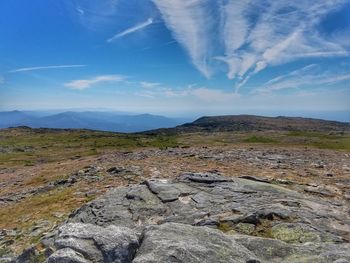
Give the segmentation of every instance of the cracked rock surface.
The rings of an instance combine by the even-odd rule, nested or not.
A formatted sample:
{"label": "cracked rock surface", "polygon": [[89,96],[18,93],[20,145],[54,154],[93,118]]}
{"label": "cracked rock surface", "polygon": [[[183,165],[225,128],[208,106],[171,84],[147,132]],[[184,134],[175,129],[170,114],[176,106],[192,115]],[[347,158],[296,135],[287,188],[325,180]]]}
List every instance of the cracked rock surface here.
{"label": "cracked rock surface", "polygon": [[[45,256],[48,263],[61,262],[135,262],[139,263],[164,262],[240,262],[248,263],[263,262],[350,262],[350,220],[348,205],[303,194],[271,183],[258,181],[253,178],[231,178],[212,173],[187,173],[174,179],[149,179],[142,184],[113,189],[75,211],[66,222],[53,233],[41,241],[46,248]],[[16,262],[30,262],[22,259]]]}

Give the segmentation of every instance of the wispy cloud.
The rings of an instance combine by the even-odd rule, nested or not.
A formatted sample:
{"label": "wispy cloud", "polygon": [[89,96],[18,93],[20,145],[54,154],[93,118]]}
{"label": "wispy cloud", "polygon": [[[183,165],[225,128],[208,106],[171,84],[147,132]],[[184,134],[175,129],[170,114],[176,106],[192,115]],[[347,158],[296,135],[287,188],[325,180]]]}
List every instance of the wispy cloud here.
{"label": "wispy cloud", "polygon": [[9,73],[23,72],[30,71],[42,70],[49,69],[54,69],[71,68],[85,67],[88,65],[54,65],[50,66],[42,66],[30,67],[20,68],[9,71]]}
{"label": "wispy cloud", "polygon": [[[179,97],[183,97],[189,94],[189,89],[175,89],[161,85],[160,83],[150,83],[146,82],[146,86],[140,86],[144,88],[144,89],[135,93],[135,95],[148,98],[156,98],[165,97],[170,98]],[[151,85],[154,84],[156,85]]]}
{"label": "wispy cloud", "polygon": [[102,29],[107,25],[113,25],[115,22],[120,8],[121,0],[105,0],[101,1],[81,0],[75,0],[73,1],[63,1],[62,4],[66,5],[69,12],[71,12],[71,17],[85,27],[91,30],[98,31]]}
{"label": "wispy cloud", "polygon": [[281,75],[274,78],[265,83],[262,87],[255,90],[254,93],[260,93],[258,94],[266,93],[270,93],[276,91],[287,89],[306,88],[310,86],[318,86],[331,85],[337,83],[345,82],[350,80],[350,74],[345,72],[346,73],[338,72],[325,72],[321,71],[317,65],[312,64],[286,74]]}
{"label": "wispy cloud", "polygon": [[328,14],[343,7],[349,0],[328,0],[282,1],[268,0],[264,1],[240,0],[211,1],[207,0],[180,0],[176,1],[170,0],[153,0],[160,12],[167,26],[171,31],[174,37],[187,51],[193,63],[202,74],[208,77],[215,71],[215,61],[224,62],[227,66],[227,78],[236,80],[237,90],[244,85],[249,79],[269,66],[274,66],[305,58],[322,58],[342,56],[349,56],[349,51],[343,37],[330,37],[319,32],[319,24]]}
{"label": "wispy cloud", "polygon": [[317,68],[317,65],[315,64],[311,64],[309,65],[308,65],[299,69],[292,71],[286,74],[280,75],[272,79],[267,82],[266,82],[264,86],[267,86],[276,83],[280,82],[285,79],[288,78],[292,77],[296,77],[304,74],[304,73],[316,68]]}
{"label": "wispy cloud", "polygon": [[174,37],[185,49],[188,53],[193,63],[200,72],[208,78],[212,73],[209,63],[212,55],[212,45],[210,37],[215,31],[214,26],[215,22],[210,5],[213,1],[209,0],[181,0],[177,1],[171,0],[152,0],[158,8],[167,26],[172,32]]}
{"label": "wispy cloud", "polygon": [[211,89],[203,87],[201,88],[196,88],[192,90],[191,90],[190,94],[205,102],[216,103],[229,102],[240,97],[240,95],[233,92],[226,92],[222,90],[216,89]]}
{"label": "wispy cloud", "polygon": [[67,87],[73,89],[79,90],[83,90],[91,87],[98,84],[108,82],[121,82],[125,80],[126,78],[125,76],[119,75],[102,75],[90,79],[86,79],[74,80],[70,82],[63,84]]}
{"label": "wispy cloud", "polygon": [[76,10],[80,15],[84,15],[85,13],[85,11],[78,5],[76,8]]}
{"label": "wispy cloud", "polygon": [[225,91],[218,89],[212,89],[205,87],[196,87],[196,85],[189,85],[186,87],[177,88],[165,87],[159,84],[150,89],[146,89],[136,92],[135,95],[143,97],[152,99],[169,98],[193,99],[194,98],[200,101],[210,103],[216,103],[227,102],[231,101],[240,97],[240,95],[235,93],[231,91]]}
{"label": "wispy cloud", "polygon": [[[254,75],[271,65],[279,65],[302,58],[319,57],[327,57],[344,56],[349,55],[348,51],[339,43],[326,39],[319,34],[317,28],[318,24],[325,15],[341,7],[346,2],[342,0],[318,0],[296,1],[292,2],[268,0],[264,7],[259,4],[246,0],[243,5],[236,2],[238,1],[230,1],[224,8],[226,11],[224,19],[225,28],[239,32],[235,34],[241,39],[239,46],[234,46],[234,36],[225,47],[229,70],[229,77],[233,78],[237,76],[243,79],[237,85],[238,88],[242,86]],[[231,17],[235,9],[237,13],[237,7],[238,5],[239,15],[235,17]],[[230,63],[232,60],[239,63]],[[239,30],[235,27],[244,28]]]}
{"label": "wispy cloud", "polygon": [[148,18],[145,22],[140,23],[125,30],[121,32],[116,34],[112,37],[108,39],[107,40],[108,43],[110,43],[120,38],[130,34],[144,29],[154,23],[152,18]]}

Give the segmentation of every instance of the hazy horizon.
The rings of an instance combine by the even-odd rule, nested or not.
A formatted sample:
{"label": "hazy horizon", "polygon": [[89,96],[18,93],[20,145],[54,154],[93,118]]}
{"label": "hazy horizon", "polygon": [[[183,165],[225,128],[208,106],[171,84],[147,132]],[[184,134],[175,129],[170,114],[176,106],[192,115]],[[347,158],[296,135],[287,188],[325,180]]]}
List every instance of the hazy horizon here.
{"label": "hazy horizon", "polygon": [[68,112],[106,112],[115,113],[121,115],[135,115],[148,114],[162,116],[170,118],[174,118],[185,119],[191,121],[204,116],[234,115],[253,115],[271,117],[285,116],[288,117],[297,117],[312,118],[345,122],[350,122],[350,111],[277,111],[260,110],[238,111],[218,111],[214,112],[212,111],[184,112],[178,111],[174,112],[144,111],[130,111],[114,109],[102,108],[67,108],[65,109],[12,109],[0,110],[0,112],[6,112],[17,111],[31,113],[35,116],[36,114],[39,116],[48,116]]}

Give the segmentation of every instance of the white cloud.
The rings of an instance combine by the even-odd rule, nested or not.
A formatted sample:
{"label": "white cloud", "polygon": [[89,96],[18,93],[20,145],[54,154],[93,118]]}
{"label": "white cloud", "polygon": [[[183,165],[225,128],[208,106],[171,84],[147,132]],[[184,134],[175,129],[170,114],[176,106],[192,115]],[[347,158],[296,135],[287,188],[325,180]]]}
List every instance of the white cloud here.
{"label": "white cloud", "polygon": [[107,40],[108,43],[110,43],[118,39],[119,38],[123,37],[130,34],[144,29],[149,26],[153,23],[153,19],[151,17],[144,22],[138,24],[123,31],[114,35],[114,36],[108,39]]}
{"label": "white cloud", "polygon": [[141,87],[145,88],[149,89],[147,88],[153,88],[158,87],[162,84],[158,83],[143,81],[141,81],[140,83]]}
{"label": "white cloud", "polygon": [[225,49],[226,56],[234,55],[236,50],[240,48],[246,41],[249,31],[250,24],[245,17],[246,16],[245,11],[247,9],[252,5],[252,1],[246,0],[239,1],[227,1],[223,4],[222,8],[221,17],[223,25],[223,29],[221,37],[223,38]]}
{"label": "white cloud", "polygon": [[30,71],[41,70],[50,69],[54,69],[71,68],[85,67],[88,65],[55,65],[51,66],[40,66],[32,67],[20,68],[9,71],[9,73],[23,72]]}
{"label": "white cloud", "polygon": [[156,93],[152,91],[146,90],[147,91],[138,92],[137,91],[134,95],[147,98],[151,99],[155,99],[153,98],[157,97],[157,93]]}
{"label": "white cloud", "polygon": [[65,84],[63,84],[67,87],[72,88],[70,89],[83,90],[89,88],[94,85],[107,82],[121,82],[125,80],[125,76],[119,75],[102,75],[90,79],[86,79],[74,80]]}
{"label": "white cloud", "polygon": [[237,80],[237,90],[244,85],[251,77],[270,66],[274,66],[305,58],[321,58],[341,56],[349,56],[349,42],[346,38],[339,35],[328,37],[323,34],[319,33],[318,27],[321,21],[330,13],[343,7],[350,0],[307,0],[303,1],[269,0],[264,1],[240,0],[211,1],[207,0],[153,0],[174,37],[187,51],[192,62],[203,75],[209,77],[214,71],[215,60],[224,62],[227,66],[227,78]]}
{"label": "white cloud", "polygon": [[78,5],[76,8],[76,10],[79,14],[80,15],[84,15],[85,13],[85,11]]}
{"label": "white cloud", "polygon": [[209,61],[212,55],[212,45],[210,37],[215,31],[213,27],[215,20],[212,15],[212,11],[209,5],[213,2],[209,0],[152,0],[158,8],[167,26],[173,34],[174,38],[181,44],[188,53],[193,63],[196,67],[204,76],[208,77],[213,73],[209,65]]}
{"label": "white cloud", "polygon": [[160,84],[161,83],[140,82],[141,85],[144,89],[141,91],[136,92],[135,95],[144,97],[149,98],[160,98],[165,97],[169,98],[174,97],[183,97],[188,95],[191,89],[190,85],[188,88],[184,89],[174,89],[169,87],[165,87]]}

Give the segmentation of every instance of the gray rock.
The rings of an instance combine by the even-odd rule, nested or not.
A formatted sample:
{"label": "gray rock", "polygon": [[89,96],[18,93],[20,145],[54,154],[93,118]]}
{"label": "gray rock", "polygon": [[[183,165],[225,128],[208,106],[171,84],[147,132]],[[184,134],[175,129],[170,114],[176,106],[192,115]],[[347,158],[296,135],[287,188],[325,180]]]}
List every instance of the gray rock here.
{"label": "gray rock", "polygon": [[[214,174],[196,174],[186,174],[174,180],[147,180],[144,185],[138,185],[110,190],[108,193],[84,206],[70,216],[69,222],[82,222],[105,226],[113,224],[142,230],[144,226],[169,222],[183,223],[193,225],[208,225],[220,228],[220,224],[224,223],[234,230],[234,225],[240,223],[247,223],[259,226],[267,221],[266,235],[272,227],[282,223],[304,223],[316,227],[320,231],[339,238],[338,241],[350,234],[350,228],[346,228],[343,223],[350,222],[346,207],[315,197],[304,195],[277,185],[238,178],[229,178]],[[333,236],[330,240],[336,240]]]}
{"label": "gray rock", "polygon": [[11,262],[18,263],[24,263],[35,262],[38,255],[38,253],[34,246],[33,246],[24,250],[20,256],[19,256],[14,260]]}
{"label": "gray rock", "polygon": [[135,263],[177,262],[209,263],[214,262],[220,263],[233,262],[231,263],[240,262],[245,263],[251,260],[257,260],[256,256],[244,247],[235,242],[233,239],[219,231],[204,227],[195,227],[183,224],[171,223],[167,223],[162,225],[148,227],[143,234],[143,241],[133,261]]}
{"label": "gray rock", "polygon": [[91,261],[86,260],[83,256],[83,255],[70,248],[64,248],[59,250],[54,253],[48,258],[47,263],[90,263]]}
{"label": "gray rock", "polygon": [[129,228],[119,227],[112,225],[105,228],[89,224],[69,223],[60,227],[56,238],[55,245],[57,251],[49,257],[48,262],[97,262],[95,263],[102,262],[130,262],[133,257],[139,245],[138,235]]}
{"label": "gray rock", "polygon": [[238,177],[241,178],[254,181],[267,183],[271,183],[272,181],[271,179],[262,177],[259,177],[247,175],[243,175],[243,176]]}
{"label": "gray rock", "polygon": [[322,196],[329,197],[333,197],[338,193],[340,193],[339,189],[334,188],[336,187],[318,186],[314,187],[310,186],[304,189],[304,191],[308,193],[321,195]]}
{"label": "gray rock", "polygon": [[184,174],[182,177],[183,180],[189,180],[195,182],[208,184],[222,182],[227,182],[231,180],[222,176],[210,173],[187,173],[189,174]]}
{"label": "gray rock", "polygon": [[[121,254],[120,249],[131,256],[140,244],[135,262],[297,262],[331,262],[342,259],[349,260],[350,215],[346,204],[304,194],[273,184],[239,178],[230,178],[214,174],[189,173],[171,180],[148,180],[143,184],[112,189],[104,195],[85,205],[70,215],[66,224],[56,233],[52,233],[41,241],[44,246],[52,248],[54,243],[57,250],[51,257],[60,258],[72,253],[74,260],[84,260],[96,262],[112,262],[108,255]],[[139,245],[137,234],[129,229],[144,233]],[[120,243],[121,237],[127,237],[125,243]],[[237,257],[231,260],[232,254]],[[68,248],[76,251],[63,250]],[[122,227],[127,227],[120,233]]]}
{"label": "gray rock", "polygon": [[195,189],[190,187],[185,184],[181,183],[174,183],[170,181],[166,180],[148,180],[145,182],[151,192],[155,194],[160,198],[162,202],[169,202],[177,200],[180,196],[186,196],[195,193],[196,191]]}
{"label": "gray rock", "polygon": [[328,263],[332,263],[337,260],[350,260],[350,244],[348,243],[339,244],[325,243],[313,243],[311,242],[303,244],[292,244],[277,240],[266,238],[256,237],[245,235],[233,235],[232,237],[236,242],[245,247],[260,258],[261,262],[278,263],[294,263],[307,262]]}

